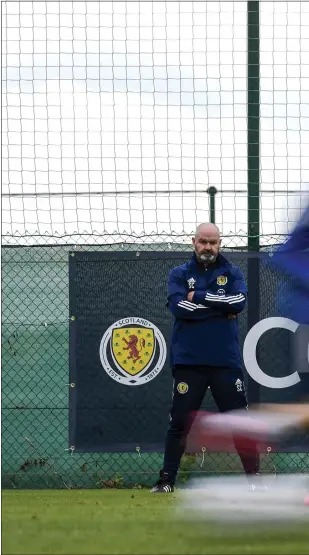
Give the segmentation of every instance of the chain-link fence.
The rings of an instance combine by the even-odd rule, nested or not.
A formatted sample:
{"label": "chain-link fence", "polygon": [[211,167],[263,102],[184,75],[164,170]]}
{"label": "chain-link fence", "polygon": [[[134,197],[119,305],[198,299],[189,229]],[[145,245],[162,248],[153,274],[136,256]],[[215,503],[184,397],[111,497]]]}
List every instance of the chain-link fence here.
{"label": "chain-link fence", "polygon": [[[10,238],[5,238],[2,250],[2,425],[2,470],[4,487],[23,488],[87,487],[92,488],[117,487],[133,485],[147,486],[153,482],[162,463],[162,452],[144,453],[138,449],[134,452],[77,452],[69,446],[69,397],[71,385],[69,375],[69,251],[106,251],[112,253],[120,252],[148,251],[188,252],[190,248],[189,238],[185,236],[173,237],[167,242],[165,237],[146,237],[133,240],[123,235],[117,243],[112,236],[102,244],[102,238],[88,237],[73,237],[63,245],[61,239],[37,237],[35,245],[33,236],[20,238],[20,246],[10,245]],[[212,454],[202,451],[188,454],[183,457],[179,478],[181,483],[194,473],[236,472],[242,470],[237,454]],[[305,453],[277,453],[266,452],[261,458],[261,468],[273,474],[282,471],[305,471],[309,462],[309,455]],[[241,250],[239,237],[225,237],[223,241],[225,252]],[[279,236],[269,238],[268,249],[273,249],[281,240]]]}

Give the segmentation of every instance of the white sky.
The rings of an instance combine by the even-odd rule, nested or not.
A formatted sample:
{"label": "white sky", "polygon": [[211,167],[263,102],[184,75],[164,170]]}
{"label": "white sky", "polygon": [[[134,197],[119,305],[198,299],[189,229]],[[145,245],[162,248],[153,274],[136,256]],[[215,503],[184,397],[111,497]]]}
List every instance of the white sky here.
{"label": "white sky", "polygon": [[[216,222],[225,234],[247,234],[246,34],[247,2],[106,2],[36,2],[3,2],[3,168],[2,233],[56,234],[85,233],[152,234],[191,233],[197,224],[209,220],[209,200],[205,190],[213,184],[220,191],[216,198]],[[309,184],[309,2],[278,2],[260,2],[261,72],[261,235],[285,233],[298,216]]]}

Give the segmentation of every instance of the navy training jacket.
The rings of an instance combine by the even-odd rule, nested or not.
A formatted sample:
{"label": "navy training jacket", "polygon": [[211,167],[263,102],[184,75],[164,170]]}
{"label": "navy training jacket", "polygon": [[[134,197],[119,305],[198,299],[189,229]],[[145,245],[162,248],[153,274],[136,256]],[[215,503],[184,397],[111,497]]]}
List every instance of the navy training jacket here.
{"label": "navy training jacket", "polygon": [[[201,365],[236,368],[242,368],[242,360],[239,343],[238,332],[238,317],[231,319],[228,315],[240,313],[244,308],[246,303],[247,289],[243,274],[239,268],[231,265],[225,257],[219,253],[215,263],[210,265],[205,269],[204,265],[197,262],[195,253],[189,262],[174,268],[170,271],[168,283],[168,300],[167,305],[175,320],[171,340],[171,365]],[[189,291],[195,291],[192,302],[187,301]]]}

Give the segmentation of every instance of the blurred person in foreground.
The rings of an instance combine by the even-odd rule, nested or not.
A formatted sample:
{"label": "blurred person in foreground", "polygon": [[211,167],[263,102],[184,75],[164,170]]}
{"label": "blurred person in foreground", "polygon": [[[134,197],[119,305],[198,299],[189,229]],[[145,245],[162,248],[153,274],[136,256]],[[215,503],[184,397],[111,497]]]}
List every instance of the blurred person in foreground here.
{"label": "blurred person in foreground", "polygon": [[278,308],[281,316],[292,319],[300,325],[294,340],[294,355],[292,363],[298,370],[301,377],[302,402],[307,404],[302,404],[303,410],[309,406],[308,400],[309,388],[309,349],[308,345],[309,339],[309,203],[298,223],[286,241],[273,255],[272,260],[275,267],[280,271],[282,278],[281,285],[278,297]]}
{"label": "blurred person in foreground", "polygon": [[[247,289],[243,274],[239,268],[231,264],[220,252],[221,239],[218,227],[213,224],[207,223],[199,225],[193,238],[194,253],[190,261],[171,270],[168,281],[168,308],[175,318],[171,342],[171,364],[174,381],[170,423],[167,433],[163,467],[160,473],[159,479],[151,491],[155,493],[173,493],[177,474],[186,445],[186,440],[190,427],[189,420],[191,414],[199,410],[209,386],[220,413],[248,407],[242,371],[242,361],[238,336],[238,315],[245,309]],[[258,475],[258,454],[256,449],[245,448],[233,440],[251,487],[255,489],[255,479]]]}
{"label": "blurred person in foreground", "polygon": [[285,294],[281,294],[278,299],[279,305],[279,310],[282,316],[293,319],[300,324],[309,325],[309,204],[297,225],[290,235],[288,239],[273,255],[272,260],[275,267],[284,274],[292,278],[293,286],[290,290],[286,290]]}

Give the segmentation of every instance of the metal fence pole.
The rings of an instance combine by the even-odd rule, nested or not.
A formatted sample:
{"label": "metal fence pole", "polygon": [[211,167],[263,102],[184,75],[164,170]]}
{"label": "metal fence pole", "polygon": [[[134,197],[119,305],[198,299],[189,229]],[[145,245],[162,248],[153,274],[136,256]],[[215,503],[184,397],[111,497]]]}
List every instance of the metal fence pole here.
{"label": "metal fence pole", "polygon": [[[260,245],[260,49],[259,26],[259,1],[247,1],[247,38],[248,58],[247,81],[247,135],[248,199],[248,250],[258,253]],[[248,286],[249,292],[247,305],[248,309],[248,331],[260,320],[260,260],[258,255],[248,259]],[[249,376],[247,389],[249,402],[259,402],[260,396],[260,385]]]}
{"label": "metal fence pole", "polygon": [[209,194],[210,200],[210,222],[214,224],[215,224],[215,196],[217,193],[218,192],[216,187],[212,186],[207,189],[207,193]]}

